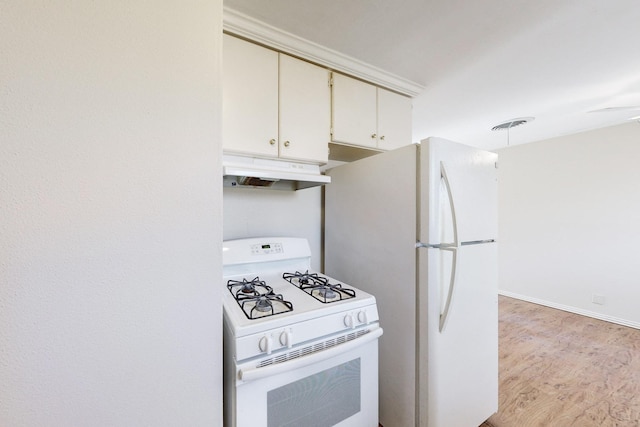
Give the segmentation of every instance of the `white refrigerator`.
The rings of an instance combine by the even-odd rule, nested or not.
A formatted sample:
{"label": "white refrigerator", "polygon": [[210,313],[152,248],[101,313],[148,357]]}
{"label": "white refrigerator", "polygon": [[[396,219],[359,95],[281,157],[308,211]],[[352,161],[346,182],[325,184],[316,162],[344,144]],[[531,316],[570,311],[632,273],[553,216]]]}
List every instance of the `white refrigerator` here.
{"label": "white refrigerator", "polygon": [[477,427],[498,409],[497,210],[497,154],[436,138],[430,138],[416,144],[333,168],[328,172],[333,182],[325,187],[324,269],[326,273],[373,294],[377,299],[381,324],[386,330],[379,342],[379,369],[380,423],[385,427]]}

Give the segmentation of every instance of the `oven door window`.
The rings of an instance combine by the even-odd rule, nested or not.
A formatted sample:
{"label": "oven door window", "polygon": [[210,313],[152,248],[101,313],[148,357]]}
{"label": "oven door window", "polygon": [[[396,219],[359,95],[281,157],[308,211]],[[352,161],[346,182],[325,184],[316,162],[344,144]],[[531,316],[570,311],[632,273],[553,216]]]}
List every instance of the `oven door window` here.
{"label": "oven door window", "polygon": [[357,358],[269,391],[267,395],[267,411],[268,427],[295,426],[331,427],[359,412],[360,412],[361,360]]}

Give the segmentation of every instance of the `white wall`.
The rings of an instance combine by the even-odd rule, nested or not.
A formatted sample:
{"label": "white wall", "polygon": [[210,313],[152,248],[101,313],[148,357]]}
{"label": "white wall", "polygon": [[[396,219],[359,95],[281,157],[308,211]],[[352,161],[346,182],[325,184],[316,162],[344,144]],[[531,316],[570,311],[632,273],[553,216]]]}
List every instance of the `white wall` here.
{"label": "white wall", "polygon": [[[640,241],[640,124],[634,122],[627,124],[500,150],[499,186],[500,190],[500,289],[505,293],[553,306],[633,326],[640,327],[640,285],[639,245]],[[605,305],[592,303],[592,294],[605,296]]]}
{"label": "white wall", "polygon": [[322,197],[321,186],[295,191],[286,191],[262,189],[232,188],[224,188],[224,240],[251,237],[275,236],[302,237],[308,239],[312,253],[312,268],[319,271],[321,266],[322,247],[321,242],[322,232],[321,228],[322,216]]}
{"label": "white wall", "polygon": [[221,426],[221,316],[220,291],[222,222],[220,148],[220,77],[222,1],[158,1],[150,2],[12,0],[0,2],[0,422],[3,427],[62,426]]}

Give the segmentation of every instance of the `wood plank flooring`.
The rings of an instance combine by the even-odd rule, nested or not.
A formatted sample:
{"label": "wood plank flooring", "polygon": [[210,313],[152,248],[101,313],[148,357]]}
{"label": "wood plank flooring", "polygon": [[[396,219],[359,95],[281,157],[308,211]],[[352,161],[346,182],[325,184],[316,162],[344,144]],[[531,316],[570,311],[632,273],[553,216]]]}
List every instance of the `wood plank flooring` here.
{"label": "wood plank flooring", "polygon": [[480,427],[640,427],[640,330],[622,326],[502,296],[499,301],[500,306],[499,339],[499,411]]}

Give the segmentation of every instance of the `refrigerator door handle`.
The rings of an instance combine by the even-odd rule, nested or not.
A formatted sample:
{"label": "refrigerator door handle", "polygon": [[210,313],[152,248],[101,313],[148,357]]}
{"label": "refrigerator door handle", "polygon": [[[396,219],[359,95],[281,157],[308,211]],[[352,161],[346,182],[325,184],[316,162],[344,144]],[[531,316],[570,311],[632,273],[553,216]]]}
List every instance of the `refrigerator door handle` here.
{"label": "refrigerator door handle", "polygon": [[480,240],[461,242],[460,245],[461,246],[476,245],[481,244],[494,243],[497,241],[494,239],[486,239],[482,240]]}
{"label": "refrigerator door handle", "polygon": [[457,219],[453,196],[451,187],[444,162],[440,161],[440,167],[441,179],[443,180],[447,193],[450,207],[454,241],[453,244],[443,244],[437,245],[438,249],[452,252],[452,257],[451,276],[444,308],[441,312],[439,322],[439,331],[442,333],[446,325],[450,312],[457,274],[457,250],[460,245],[458,238],[458,234]]}
{"label": "refrigerator door handle", "polygon": [[[452,252],[452,257],[451,276],[444,307],[441,311],[439,322],[439,331],[442,333],[446,325],[451,307],[457,272],[457,257],[458,249],[461,245],[458,239],[458,233],[456,215],[451,188],[444,163],[441,160],[440,165],[441,178],[445,185],[448,197],[451,215],[453,229],[454,243],[448,243],[430,244],[428,243],[416,242],[416,248],[432,248]],[[470,244],[475,244],[478,242],[474,242]]]}
{"label": "refrigerator door handle", "polygon": [[419,241],[417,241],[415,247],[418,248],[430,248],[441,249],[445,250],[453,248],[457,248],[457,245],[454,243],[429,244],[426,244]]}
{"label": "refrigerator door handle", "polygon": [[441,179],[443,180],[447,193],[450,207],[453,230],[454,242],[452,246],[458,247],[459,243],[458,236],[458,232],[456,214],[453,198],[453,196],[448,176],[446,170],[445,165],[443,161],[441,161],[440,164]]}
{"label": "refrigerator door handle", "polygon": [[453,252],[452,253],[452,262],[450,283],[448,288],[447,297],[445,303],[444,308],[441,312],[439,320],[439,332],[442,333],[446,325],[448,318],[452,302],[457,273],[457,258],[458,252],[456,247],[442,247],[439,249]]}

